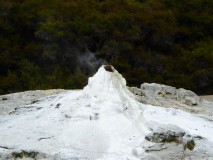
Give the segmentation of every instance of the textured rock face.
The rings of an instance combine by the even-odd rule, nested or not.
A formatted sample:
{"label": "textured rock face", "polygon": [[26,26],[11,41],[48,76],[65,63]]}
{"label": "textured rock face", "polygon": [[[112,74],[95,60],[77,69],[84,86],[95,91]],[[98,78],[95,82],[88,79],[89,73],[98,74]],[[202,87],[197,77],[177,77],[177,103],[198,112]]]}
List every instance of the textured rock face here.
{"label": "textured rock face", "polygon": [[[146,151],[144,152],[154,159],[163,160],[172,160],[187,159],[199,160],[201,159],[210,160],[213,158],[210,156],[213,152],[209,150],[209,147],[213,145],[212,144],[208,142],[203,138],[199,136],[192,135],[192,136],[187,134],[184,130],[177,126],[173,125],[167,125],[154,122],[149,122],[145,124],[147,125],[152,132],[146,135],[145,137],[146,143],[144,143],[140,146]],[[143,159],[148,159],[149,156],[147,156]]]}
{"label": "textured rock face", "polygon": [[212,160],[212,152],[208,148],[213,146],[205,140],[196,140],[196,145],[195,149],[191,150],[187,149],[184,149],[184,145],[183,144],[169,143],[154,143],[150,142],[149,144],[143,145],[142,146],[143,149],[145,149],[145,153],[148,155],[145,157],[141,159],[144,160],[148,160],[150,155],[150,159],[153,160],[196,160]]}
{"label": "textured rock face", "polygon": [[133,88],[133,93],[141,92],[143,94],[140,94],[150,99],[161,99],[159,98],[168,99],[172,99],[177,100],[183,103],[191,106],[200,104],[201,100],[195,93],[189,90],[181,89],[183,88],[177,89],[174,87],[153,83],[149,84],[147,83],[143,83],[141,86],[141,91],[138,91],[138,89]]}
{"label": "textured rock face", "polygon": [[177,97],[177,101],[178,100],[188,105],[192,105],[191,106],[195,105],[199,105],[201,102],[201,98],[200,98],[193,92],[189,90],[187,90],[180,88],[182,89],[178,89],[177,91],[177,95],[176,93]]}
{"label": "textured rock face", "polygon": [[54,89],[50,90],[45,90],[27,91],[18,93],[14,93],[0,96],[0,115],[5,115],[10,113],[14,111],[14,109],[15,109],[20,106],[28,105],[32,104],[32,105],[40,101],[44,98],[48,96],[54,95],[54,96],[58,94],[66,91],[62,89]]}
{"label": "textured rock face", "polygon": [[167,125],[165,126],[165,125],[163,126],[158,128],[151,133],[145,136],[145,139],[149,141],[157,143],[166,142],[174,142],[179,143],[181,142],[184,135],[185,135],[185,131],[178,127],[173,125]]}
{"label": "textured rock face", "polygon": [[150,83],[142,83],[141,88],[133,87],[129,87],[128,89],[135,95],[135,99],[140,102],[142,103],[149,104],[157,106],[159,106],[167,108],[171,108],[171,107],[183,110],[189,112],[193,113],[200,114],[200,116],[205,115],[209,115],[204,117],[212,121],[213,121],[213,103],[209,101],[204,100],[197,95],[193,92],[189,90],[183,89],[184,88],[176,89],[175,87],[164,85],[154,83],[148,84]]}
{"label": "textured rock face", "polygon": [[149,83],[145,83],[141,85],[141,89],[145,96],[149,98],[156,98],[160,97],[171,98],[175,99],[176,97],[176,89],[175,87],[165,86],[167,85],[162,85],[154,83],[148,84]]}

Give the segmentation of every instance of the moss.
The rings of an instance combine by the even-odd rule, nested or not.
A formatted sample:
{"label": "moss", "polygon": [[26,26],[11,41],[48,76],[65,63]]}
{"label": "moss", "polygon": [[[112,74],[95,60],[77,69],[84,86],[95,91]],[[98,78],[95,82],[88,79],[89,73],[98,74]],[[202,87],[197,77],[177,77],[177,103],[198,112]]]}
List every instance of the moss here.
{"label": "moss", "polygon": [[194,140],[189,140],[191,141],[188,141],[186,145],[189,150],[193,150],[195,146],[195,144]]}
{"label": "moss", "polygon": [[38,152],[30,151],[31,152],[26,151],[23,151],[19,152],[13,152],[12,155],[13,158],[35,158],[38,154]]}

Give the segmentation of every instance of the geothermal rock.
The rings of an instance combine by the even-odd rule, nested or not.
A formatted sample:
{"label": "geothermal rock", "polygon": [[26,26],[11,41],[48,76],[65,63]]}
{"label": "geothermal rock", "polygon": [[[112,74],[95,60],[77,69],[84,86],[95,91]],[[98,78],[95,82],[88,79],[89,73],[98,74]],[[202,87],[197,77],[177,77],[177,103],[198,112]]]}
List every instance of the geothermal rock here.
{"label": "geothermal rock", "polygon": [[[177,160],[186,158],[190,159],[203,159],[212,158],[213,152],[213,124],[208,120],[180,110],[172,108],[157,107],[138,102],[135,97],[127,88],[125,79],[111,66],[102,66],[94,76],[89,79],[87,86],[82,90],[70,90],[47,96],[44,91],[38,93],[38,96],[33,95],[33,92],[29,93],[19,93],[2,96],[0,102],[2,109],[0,112],[0,159],[7,160],[21,159],[52,160],[68,160],[72,159],[97,160],[125,160],[123,159],[138,160],[158,159],[169,160],[173,159]],[[196,145],[193,150],[185,149],[183,145],[176,145],[176,143],[162,143],[174,137],[180,139],[184,132],[199,137],[203,139],[193,139]],[[147,92],[150,96],[163,97],[162,94],[173,96],[173,88],[166,87],[162,89],[157,85],[150,94]],[[146,92],[141,92],[137,89],[138,96],[143,97]],[[149,134],[151,142],[144,138]],[[152,137],[153,133],[157,133],[159,137]],[[156,90],[162,92],[161,95],[156,94]],[[157,98],[155,104],[160,102]],[[160,136],[164,133],[164,137]]]}
{"label": "geothermal rock", "polygon": [[181,102],[188,105],[196,105],[200,104],[201,100],[195,93],[189,90],[181,89],[183,88],[177,89],[174,87],[154,83],[148,84],[149,83],[144,83],[141,85],[141,89],[136,88],[132,88],[133,93],[145,93],[143,94],[146,98],[151,99],[161,99],[159,98],[166,99],[173,99]]}
{"label": "geothermal rock", "polygon": [[[184,135],[185,135],[185,131],[177,126],[173,125],[162,125],[158,126],[158,127],[154,129],[152,128],[153,131],[147,135],[145,137],[146,140],[157,143],[164,142],[174,142],[179,143],[181,142]],[[153,124],[151,125],[149,124],[148,126],[153,126]]]}

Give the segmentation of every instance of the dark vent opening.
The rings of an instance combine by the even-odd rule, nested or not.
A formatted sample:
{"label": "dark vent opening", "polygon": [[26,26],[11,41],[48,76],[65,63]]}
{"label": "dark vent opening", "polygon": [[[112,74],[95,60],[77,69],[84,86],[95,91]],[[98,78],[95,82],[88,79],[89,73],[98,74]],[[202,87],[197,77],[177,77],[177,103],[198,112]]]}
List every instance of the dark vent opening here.
{"label": "dark vent opening", "polygon": [[114,72],[114,71],[111,65],[105,65],[104,67],[106,71],[110,72]]}

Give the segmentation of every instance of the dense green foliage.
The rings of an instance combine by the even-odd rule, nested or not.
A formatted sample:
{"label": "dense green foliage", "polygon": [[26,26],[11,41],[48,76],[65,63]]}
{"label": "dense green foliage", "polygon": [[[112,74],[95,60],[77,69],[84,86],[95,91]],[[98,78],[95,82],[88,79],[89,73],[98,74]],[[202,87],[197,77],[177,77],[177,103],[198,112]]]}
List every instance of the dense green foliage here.
{"label": "dense green foliage", "polygon": [[[64,88],[82,88],[87,82],[87,77],[94,73],[98,66],[105,61],[110,64],[114,65],[117,70],[122,73],[127,80],[129,85],[139,86],[142,82],[155,82],[190,89],[200,94],[206,94],[213,93],[213,0],[192,0],[188,1],[182,0],[0,0],[0,92],[3,93],[33,89]],[[91,54],[96,56],[91,58]]]}

